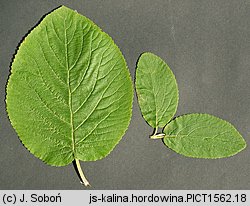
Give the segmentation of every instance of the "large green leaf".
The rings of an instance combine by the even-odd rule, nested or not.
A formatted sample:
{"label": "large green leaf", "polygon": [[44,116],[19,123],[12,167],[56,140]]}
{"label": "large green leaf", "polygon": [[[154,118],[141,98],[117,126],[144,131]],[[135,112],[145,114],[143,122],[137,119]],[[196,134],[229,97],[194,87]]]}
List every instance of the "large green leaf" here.
{"label": "large green leaf", "polygon": [[154,128],[163,127],[170,121],[176,112],[178,103],[178,90],[176,81],[174,75],[166,63],[162,59],[155,55],[147,52],[142,54],[139,59],[137,66],[136,73],[136,90],[141,111],[144,118],[148,123],[148,124]]}
{"label": "large green leaf", "polygon": [[242,137],[236,129],[229,123],[225,121],[211,115],[205,114],[187,114],[179,117],[170,122],[164,129],[165,136],[164,141],[167,146],[172,149],[176,152],[189,157],[204,158],[221,158],[231,156],[241,151],[246,147],[246,143]]}
{"label": "large green leaf", "polygon": [[12,124],[24,145],[37,157],[49,164],[58,166],[67,165],[75,159],[86,161],[93,161],[104,157],[109,154],[124,134],[130,122],[131,116],[133,92],[131,79],[124,59],[120,51],[111,38],[87,18],[66,7],[62,6],[46,16],[38,26],[34,28],[21,44],[13,62],[7,89],[7,110]]}

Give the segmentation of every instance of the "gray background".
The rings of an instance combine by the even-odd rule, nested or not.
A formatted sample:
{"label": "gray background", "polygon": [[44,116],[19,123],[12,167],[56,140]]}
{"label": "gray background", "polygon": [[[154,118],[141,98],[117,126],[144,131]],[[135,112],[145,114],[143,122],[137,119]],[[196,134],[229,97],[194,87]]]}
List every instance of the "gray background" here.
{"label": "gray background", "polygon": [[[72,0],[68,1],[42,0],[0,0],[0,96],[0,189],[85,189],[80,183],[72,165],[59,168],[48,166],[28,152],[20,142],[14,130],[9,123],[5,110],[5,87],[9,72],[9,66],[17,45],[28,30],[32,28],[42,16],[61,4],[65,5],[90,18],[114,39],[124,55],[133,79],[138,56],[145,51],[151,51],[166,60],[176,76],[179,87],[180,97],[177,115],[196,112],[209,113],[229,121],[239,130],[250,145],[250,113],[249,109],[250,101],[249,93],[250,89],[250,1],[230,0],[219,0],[215,1],[201,0],[164,0],[114,0],[96,1]],[[160,140],[150,140],[148,137],[152,130],[145,122],[142,117],[135,96],[132,121],[126,134],[120,143],[108,157],[99,161],[81,163],[86,175],[93,186],[92,189],[250,189],[250,148],[233,157],[215,160],[194,159],[181,156],[166,148]]]}

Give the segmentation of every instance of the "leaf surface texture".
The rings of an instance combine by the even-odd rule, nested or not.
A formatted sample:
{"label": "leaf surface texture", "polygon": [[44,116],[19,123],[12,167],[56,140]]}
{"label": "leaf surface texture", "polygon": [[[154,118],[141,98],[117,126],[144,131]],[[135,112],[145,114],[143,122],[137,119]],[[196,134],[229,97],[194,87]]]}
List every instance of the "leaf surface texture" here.
{"label": "leaf surface texture", "polygon": [[219,158],[228,157],[234,155],[242,150],[246,147],[246,143],[242,137],[236,129],[230,123],[218,118],[211,115],[205,114],[189,114],[178,117],[170,122],[164,129],[165,136],[164,143],[170,148],[176,152],[185,156],[199,158]]}
{"label": "leaf surface texture", "polygon": [[178,89],[176,81],[174,75],[166,63],[160,58],[152,53],[146,52],[141,55],[138,62],[136,72],[136,89],[138,100],[142,114],[144,118],[150,126],[154,128],[163,127],[170,121],[176,112],[178,104]]}
{"label": "leaf surface texture", "polygon": [[125,133],[131,119],[133,91],[131,79],[124,59],[120,51],[111,38],[87,18],[66,7],[62,6],[46,16],[38,26],[34,28],[21,44],[13,62],[7,89],[7,110],[12,124],[24,145],[37,157],[51,165],[61,166],[71,163],[75,158],[85,161],[93,161],[104,157],[109,154]]}

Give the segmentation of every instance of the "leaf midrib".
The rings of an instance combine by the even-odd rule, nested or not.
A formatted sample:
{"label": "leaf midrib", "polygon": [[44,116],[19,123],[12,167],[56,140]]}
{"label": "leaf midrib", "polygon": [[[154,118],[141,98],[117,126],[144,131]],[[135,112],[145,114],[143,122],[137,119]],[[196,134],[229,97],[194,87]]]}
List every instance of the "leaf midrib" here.
{"label": "leaf midrib", "polygon": [[69,103],[70,118],[71,134],[72,144],[73,156],[75,159],[75,143],[74,130],[73,117],[72,100],[72,94],[70,84],[70,70],[68,58],[68,44],[67,33],[67,29],[65,23],[67,17],[65,17],[64,20],[64,38],[65,56],[65,60],[67,72],[67,83],[69,96],[69,100],[68,105]]}
{"label": "leaf midrib", "polygon": [[157,109],[156,96],[157,92],[155,95],[155,88],[153,82],[153,77],[151,71],[150,73],[149,71],[150,75],[151,79],[150,77],[153,92],[152,92],[154,97],[155,111],[155,128],[156,130],[155,131],[159,130],[158,129],[158,114]]}

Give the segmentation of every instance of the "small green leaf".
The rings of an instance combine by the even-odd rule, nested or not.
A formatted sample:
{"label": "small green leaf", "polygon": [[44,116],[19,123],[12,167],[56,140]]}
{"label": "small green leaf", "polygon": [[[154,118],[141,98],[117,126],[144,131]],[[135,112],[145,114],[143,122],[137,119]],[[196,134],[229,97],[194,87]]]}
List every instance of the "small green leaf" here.
{"label": "small green leaf", "polygon": [[164,132],[166,135],[164,139],[164,143],[170,148],[176,152],[185,156],[199,158],[219,158],[228,157],[236,154],[242,150],[246,147],[246,142],[235,128],[230,123],[218,118],[211,115],[205,114],[189,114],[178,117],[170,122],[164,129]]}
{"label": "small green leaf", "polygon": [[46,16],[38,26],[34,28],[21,44],[13,62],[7,88],[7,111],[12,124],[24,145],[36,156],[48,164],[58,166],[66,165],[76,160],[77,168],[81,167],[78,160],[93,161],[103,158],[110,153],[123,136],[129,124],[131,117],[133,92],[131,78],[124,59],[119,49],[108,35],[87,18],[66,7],[62,6]]}
{"label": "small green leaf", "polygon": [[136,74],[136,88],[138,100],[142,114],[147,123],[154,128],[163,127],[170,121],[176,112],[178,104],[178,90],[176,81],[174,75],[166,63],[162,59],[155,55],[151,53],[143,53],[140,57],[137,65]]}

